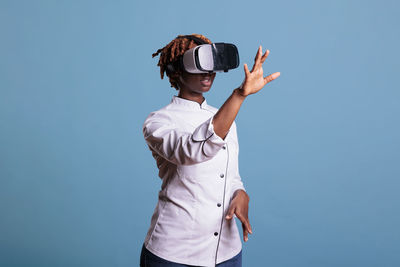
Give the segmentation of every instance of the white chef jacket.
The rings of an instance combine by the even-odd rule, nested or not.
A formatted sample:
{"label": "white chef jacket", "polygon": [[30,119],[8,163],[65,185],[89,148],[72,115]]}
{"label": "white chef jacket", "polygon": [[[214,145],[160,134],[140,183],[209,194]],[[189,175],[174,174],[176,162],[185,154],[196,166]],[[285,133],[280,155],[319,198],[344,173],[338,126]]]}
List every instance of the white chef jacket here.
{"label": "white chef jacket", "polygon": [[217,109],[208,105],[205,100],[200,104],[193,101],[174,96],[170,104],[159,110],[151,113],[145,121],[143,127],[144,137],[150,149],[159,169],[159,177],[163,180],[158,200],[144,244],[149,251],[156,255],[169,261],[183,264],[201,266],[211,266],[232,258],[240,252],[242,245],[235,220],[226,220],[225,218],[233,193],[239,189],[244,189],[238,170],[238,154],[239,150],[235,122],[231,127],[228,134],[224,140],[214,132],[212,121]]}

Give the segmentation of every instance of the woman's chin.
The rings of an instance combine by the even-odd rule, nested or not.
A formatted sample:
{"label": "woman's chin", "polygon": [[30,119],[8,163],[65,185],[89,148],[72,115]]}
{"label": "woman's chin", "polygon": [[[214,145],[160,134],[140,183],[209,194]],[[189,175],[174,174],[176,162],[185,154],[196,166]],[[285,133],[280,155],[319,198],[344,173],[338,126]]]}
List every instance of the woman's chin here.
{"label": "woman's chin", "polygon": [[204,93],[208,92],[211,88],[211,86],[204,86],[201,88],[201,92]]}

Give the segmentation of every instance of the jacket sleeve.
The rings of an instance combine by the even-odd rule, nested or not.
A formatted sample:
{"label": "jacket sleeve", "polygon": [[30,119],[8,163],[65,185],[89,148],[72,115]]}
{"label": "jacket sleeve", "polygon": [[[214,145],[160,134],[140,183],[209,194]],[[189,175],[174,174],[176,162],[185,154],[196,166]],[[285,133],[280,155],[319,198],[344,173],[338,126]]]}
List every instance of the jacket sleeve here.
{"label": "jacket sleeve", "polygon": [[236,149],[236,153],[234,161],[235,168],[234,171],[234,175],[231,184],[231,198],[235,192],[236,191],[241,189],[245,191],[246,191],[242,181],[241,178],[239,171],[239,164],[238,160],[239,152],[239,145],[238,141],[236,128],[236,124],[234,123],[232,129],[233,127],[232,134],[233,132],[234,141]]}
{"label": "jacket sleeve", "polygon": [[215,156],[225,143],[226,142],[214,132],[212,122],[213,116],[201,124],[192,132],[187,132],[177,127],[170,119],[165,116],[159,115],[152,113],[146,120],[143,126],[143,132],[146,142],[151,150],[172,163],[182,165],[189,165],[203,162],[208,160]]}

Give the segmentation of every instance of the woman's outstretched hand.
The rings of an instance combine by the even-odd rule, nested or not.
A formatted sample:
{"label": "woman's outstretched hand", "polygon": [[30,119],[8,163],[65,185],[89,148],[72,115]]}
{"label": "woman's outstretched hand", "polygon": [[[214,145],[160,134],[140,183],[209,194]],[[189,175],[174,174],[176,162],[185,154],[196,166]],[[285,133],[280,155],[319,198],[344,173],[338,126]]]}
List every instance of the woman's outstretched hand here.
{"label": "woman's outstretched hand", "polygon": [[262,89],[265,85],[280,76],[280,72],[276,72],[268,76],[264,77],[263,70],[262,66],[269,54],[269,49],[262,56],[262,47],[260,46],[256,55],[255,60],[253,67],[250,72],[246,64],[244,64],[245,78],[242,84],[239,88],[234,89],[232,94],[225,102],[214,116],[212,123],[213,123],[215,133],[224,140],[233,122],[236,117],[241,105],[248,95],[253,94],[257,92]]}
{"label": "woman's outstretched hand", "polygon": [[235,214],[242,224],[243,234],[243,239],[246,243],[248,240],[248,233],[252,234],[252,231],[248,216],[248,211],[249,197],[245,191],[243,190],[237,190],[234,194],[234,195],[230,204],[226,217],[227,220],[231,220]]}
{"label": "woman's outstretched hand", "polygon": [[264,63],[267,58],[269,54],[269,49],[262,55],[262,47],[260,46],[258,50],[255,58],[253,67],[251,71],[249,71],[247,64],[244,64],[245,77],[244,81],[239,89],[239,93],[243,96],[248,96],[248,95],[256,93],[264,87],[268,83],[274,80],[280,76],[280,72],[276,72],[265,77],[264,77],[262,64]]}

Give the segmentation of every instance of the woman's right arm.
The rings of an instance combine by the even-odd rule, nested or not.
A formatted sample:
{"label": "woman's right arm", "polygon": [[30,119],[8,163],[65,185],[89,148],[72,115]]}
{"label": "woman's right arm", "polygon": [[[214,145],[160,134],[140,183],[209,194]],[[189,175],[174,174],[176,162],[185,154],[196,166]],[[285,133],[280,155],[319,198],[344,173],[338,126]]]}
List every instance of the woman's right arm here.
{"label": "woman's right arm", "polygon": [[204,162],[214,157],[226,143],[223,139],[216,135],[213,129],[212,117],[198,126],[193,132],[188,132],[184,131],[175,125],[173,120],[161,113],[152,113],[146,120],[143,126],[143,132],[146,142],[151,149],[159,155],[172,163],[182,165],[189,165]]}
{"label": "woman's right arm", "polygon": [[280,72],[276,72],[272,74],[265,77],[263,75],[263,70],[262,65],[265,61],[269,54],[269,49],[262,56],[262,47],[260,46],[257,52],[252,70],[250,72],[246,64],[244,64],[245,77],[244,81],[240,87],[234,90],[230,97],[226,101],[214,116],[212,121],[214,128],[215,133],[223,139],[225,138],[228,133],[230,128],[238,113],[242,103],[248,95],[256,93],[262,89],[266,84],[274,80],[280,76]]}

